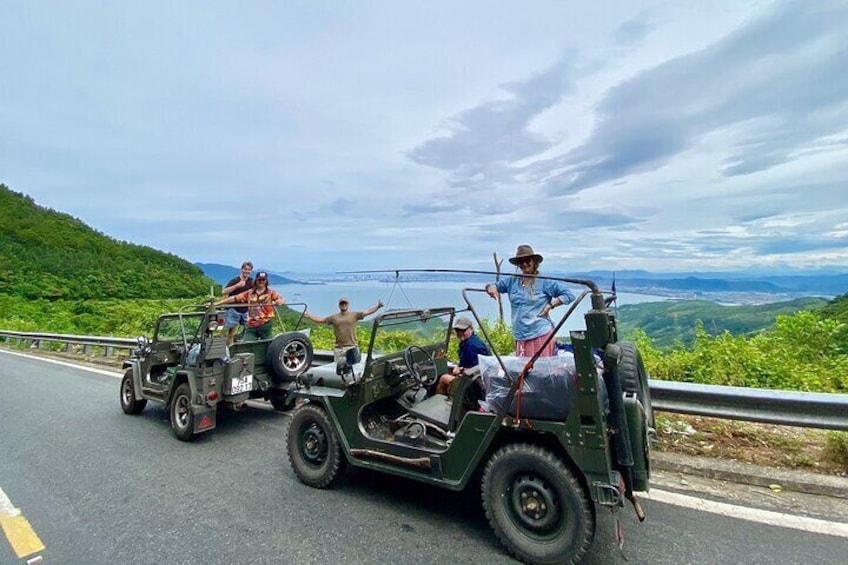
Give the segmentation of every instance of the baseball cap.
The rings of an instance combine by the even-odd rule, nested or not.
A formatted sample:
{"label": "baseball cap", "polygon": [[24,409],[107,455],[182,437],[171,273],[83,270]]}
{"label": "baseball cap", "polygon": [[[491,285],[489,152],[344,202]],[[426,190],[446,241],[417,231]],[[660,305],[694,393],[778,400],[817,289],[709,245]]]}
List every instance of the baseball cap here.
{"label": "baseball cap", "polygon": [[268,273],[264,271],[260,271],[256,273],[255,278],[255,279],[259,280],[260,279],[268,279]]}
{"label": "baseball cap", "polygon": [[347,297],[343,296],[344,297],[340,297],[338,301],[339,304],[344,303],[348,303],[348,305],[350,301],[349,300]]}
{"label": "baseball cap", "polygon": [[464,330],[468,328],[473,326],[473,325],[470,319],[466,317],[459,317],[454,321],[453,328],[458,329]]}

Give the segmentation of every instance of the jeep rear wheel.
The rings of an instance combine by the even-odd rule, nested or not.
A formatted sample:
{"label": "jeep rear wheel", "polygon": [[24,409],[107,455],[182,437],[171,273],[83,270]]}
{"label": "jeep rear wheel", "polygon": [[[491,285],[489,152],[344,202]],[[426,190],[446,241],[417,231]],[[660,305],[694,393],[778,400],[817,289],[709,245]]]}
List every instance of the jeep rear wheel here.
{"label": "jeep rear wheel", "polygon": [[181,383],[175,390],[170,407],[170,417],[171,425],[177,439],[184,441],[190,441],[193,437],[193,421],[194,417],[191,405],[191,395],[189,386],[185,383]]}
{"label": "jeep rear wheel", "polygon": [[629,393],[634,393],[642,404],[647,418],[648,427],[655,427],[648,376],[641,355],[634,343],[623,342],[618,344],[619,352],[617,364],[622,390]]}
{"label": "jeep rear wheel", "polygon": [[333,425],[325,410],[313,404],[304,404],[294,412],[288,429],[287,442],[288,457],[292,468],[297,476],[303,483],[316,488],[326,488],[332,485],[347,463]]}
{"label": "jeep rear wheel", "polygon": [[289,332],[277,336],[268,347],[266,360],[272,370],[272,375],[277,382],[293,381],[310,367],[313,359],[313,345],[308,336],[299,332]]}
{"label": "jeep rear wheel", "polygon": [[130,415],[136,415],[141,413],[144,409],[147,403],[146,399],[137,400],[135,396],[133,376],[133,369],[128,369],[125,373],[121,383],[121,388],[120,397],[121,407],[124,413]]}
{"label": "jeep rear wheel", "polygon": [[493,455],[486,466],[482,481],[482,501],[488,521],[502,544],[517,558],[527,563],[573,563],[580,560],[592,543],[595,527],[594,509],[583,487],[562,460],[546,448],[530,444],[511,444],[502,448]]}

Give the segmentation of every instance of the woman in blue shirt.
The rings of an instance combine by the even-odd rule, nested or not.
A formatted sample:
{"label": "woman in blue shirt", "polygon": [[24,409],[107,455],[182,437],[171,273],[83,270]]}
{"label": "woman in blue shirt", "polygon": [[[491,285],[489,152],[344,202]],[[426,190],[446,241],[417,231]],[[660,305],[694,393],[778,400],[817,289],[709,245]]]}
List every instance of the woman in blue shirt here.
{"label": "woman in blue shirt", "polygon": [[491,283],[486,286],[486,292],[495,299],[499,293],[509,295],[512,318],[512,331],[516,346],[516,356],[529,357],[542,350],[541,356],[553,356],[555,352],[554,338],[542,349],[542,346],[554,329],[554,325],[548,315],[551,309],[574,301],[574,296],[561,281],[534,278],[539,274],[539,265],[543,260],[542,256],[534,252],[530,245],[519,245],[515,256],[508,261],[519,268],[522,274],[508,276],[495,283]]}

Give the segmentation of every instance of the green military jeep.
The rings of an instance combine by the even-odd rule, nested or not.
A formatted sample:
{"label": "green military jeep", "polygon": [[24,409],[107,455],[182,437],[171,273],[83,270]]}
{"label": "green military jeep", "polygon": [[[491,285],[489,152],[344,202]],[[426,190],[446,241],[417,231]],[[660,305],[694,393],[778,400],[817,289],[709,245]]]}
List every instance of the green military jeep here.
{"label": "green military jeep", "polygon": [[270,401],[274,408],[281,411],[288,410],[293,404],[294,380],[312,364],[313,345],[306,333],[296,331],[281,333],[268,340],[237,342],[228,347],[222,307],[192,307],[190,311],[160,315],[156,323],[152,339],[142,336],[134,353],[123,365],[126,370],[120,386],[120,403],[125,414],[140,414],[150,399],[168,406],[171,425],[177,438],[189,442],[195,435],[216,428],[217,409],[226,406],[239,411],[248,399],[261,398]]}
{"label": "green military jeep", "polygon": [[[481,475],[482,501],[488,520],[498,538],[513,555],[528,563],[559,563],[580,561],[594,538],[596,506],[619,508],[629,499],[641,521],[645,517],[634,493],[649,489],[652,412],[647,376],[635,345],[618,341],[614,314],[607,309],[613,295],[606,299],[591,280],[557,279],[586,286],[556,327],[557,331],[581,301],[589,295],[592,308],[585,316],[586,330],[570,332],[570,352],[550,358],[481,357],[481,374],[460,377],[449,396],[434,394],[434,383],[448,368],[444,354],[451,346],[451,327],[457,312],[453,307],[387,312],[375,318],[367,356],[363,362],[313,367],[298,378],[301,389],[294,394],[309,400],[293,411],[287,437],[287,450],[292,469],[303,483],[320,489],[331,486],[348,463],[459,491]],[[401,330],[414,337],[414,344],[400,351],[386,353],[374,350],[380,332]],[[481,322],[467,295],[483,289],[467,289],[462,292],[469,312]],[[489,336],[481,329],[482,336],[494,353]]]}

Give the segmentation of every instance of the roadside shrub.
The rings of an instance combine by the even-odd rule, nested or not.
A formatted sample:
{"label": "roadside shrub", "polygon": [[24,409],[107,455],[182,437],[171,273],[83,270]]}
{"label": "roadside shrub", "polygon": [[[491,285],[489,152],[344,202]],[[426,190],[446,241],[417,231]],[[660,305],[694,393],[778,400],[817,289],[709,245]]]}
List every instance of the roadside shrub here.
{"label": "roadside shrub", "polygon": [[[483,326],[492,342],[493,347],[498,354],[503,355],[511,354],[515,350],[514,340],[512,334],[511,328],[504,320],[493,320],[483,319]],[[482,333],[478,329],[478,334]]]}
{"label": "roadside shrub", "polygon": [[734,336],[727,332],[714,336],[709,335],[702,326],[696,327],[694,344],[689,349],[681,344],[666,352],[659,351],[645,333],[640,330],[626,336],[639,346],[651,378],[709,384],[792,390],[843,393],[848,391],[848,356],[845,352],[846,325],[832,319],[824,319],[812,312],[800,312],[793,316],[778,316],[774,329],[751,338]]}
{"label": "roadside shrub", "polygon": [[841,465],[846,472],[848,472],[848,432],[830,431],[827,435],[824,454],[827,459]]}

